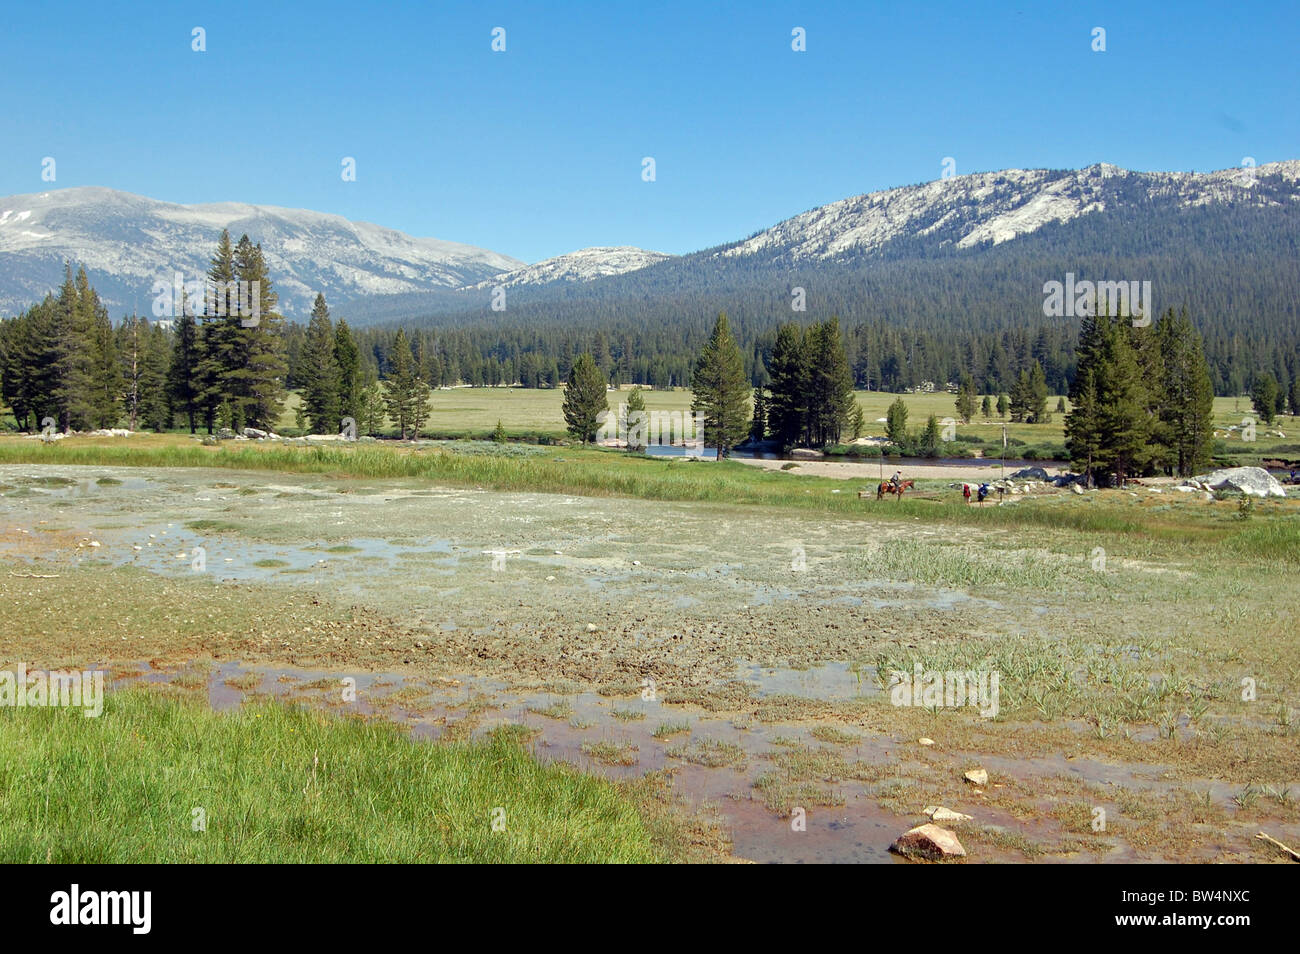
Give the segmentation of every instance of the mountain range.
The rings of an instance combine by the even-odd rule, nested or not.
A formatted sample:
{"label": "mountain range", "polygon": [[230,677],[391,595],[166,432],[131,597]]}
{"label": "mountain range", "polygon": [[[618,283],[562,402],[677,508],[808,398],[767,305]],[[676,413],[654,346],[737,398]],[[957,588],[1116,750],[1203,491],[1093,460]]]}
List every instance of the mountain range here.
{"label": "mountain range", "polygon": [[[656,299],[669,303],[696,294],[701,302],[725,304],[742,289],[763,289],[754,307],[789,308],[791,286],[801,280],[844,316],[870,309],[866,295],[900,296],[903,283],[936,267],[953,273],[999,259],[1000,250],[1014,246],[1017,260],[1033,261],[1025,302],[1041,296],[1041,283],[1071,271],[1113,267],[1161,272],[1155,257],[1203,258],[1223,263],[1248,252],[1254,261],[1275,262],[1289,287],[1300,259],[1300,160],[1206,173],[1136,172],[1103,163],[1078,170],[1007,170],[963,175],[851,197],[801,213],[739,241],[678,257],[632,247],[591,247],[529,265],[491,250],[401,232],[324,213],[238,203],[179,205],[95,186],[0,198],[0,315],[22,310],[60,283],[65,261],[82,264],[115,317],[131,309],[149,315],[153,284],[180,271],[189,279],[205,271],[220,229],[261,242],[286,316],[304,319],[317,291],[324,292],[333,309],[360,323],[441,317],[457,323],[500,319],[489,305],[492,288],[511,289],[511,306],[562,303],[578,318],[604,310],[614,301]],[[1233,237],[1256,229],[1264,240],[1245,252]],[[1109,236],[1109,255],[1097,251],[1102,231]],[[980,290],[967,288],[957,298],[980,298]],[[1114,274],[1099,277],[1134,279],[1148,274]]]}

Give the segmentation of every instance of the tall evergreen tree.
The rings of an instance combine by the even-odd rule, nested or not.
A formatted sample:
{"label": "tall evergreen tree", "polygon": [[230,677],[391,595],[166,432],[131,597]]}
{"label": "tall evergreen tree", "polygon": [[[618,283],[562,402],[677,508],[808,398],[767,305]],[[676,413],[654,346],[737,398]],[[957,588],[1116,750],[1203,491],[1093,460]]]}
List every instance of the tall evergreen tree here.
{"label": "tall evergreen tree", "polygon": [[337,433],[340,422],[340,378],[336,352],[336,334],[323,293],[317,293],[301,354],[303,411],[314,433],[323,434]]}
{"label": "tall evergreen tree", "polygon": [[749,434],[751,440],[757,442],[765,441],[767,433],[767,399],[764,387],[755,387],[753,393],[753,412]]}
{"label": "tall evergreen tree", "polygon": [[648,424],[645,399],[640,386],[633,388],[629,395],[626,403],[624,420],[621,428],[625,436],[627,449],[632,452],[644,451]]}
{"label": "tall evergreen tree", "polygon": [[796,323],[784,323],[778,330],[768,365],[770,398],[767,409],[769,435],[786,449],[796,446],[804,440],[808,410],[809,366],[804,346],[804,332]]}
{"label": "tall evergreen tree", "polygon": [[140,424],[157,432],[169,430],[172,425],[173,412],[168,383],[170,368],[171,348],[166,332],[155,323],[142,336],[144,340],[139,381],[141,396],[139,408]]}
{"label": "tall evergreen tree", "polygon": [[741,353],[730,331],[725,313],[719,315],[709,340],[699,355],[692,380],[692,412],[702,416],[705,442],[716,446],[719,459],[746,436],[750,420],[749,394],[750,390]]}
{"label": "tall evergreen tree", "polygon": [[[360,395],[363,384],[359,350],[346,320],[341,318],[336,325],[334,355],[338,371],[338,406],[340,421],[344,417],[352,417],[355,421],[360,422]],[[434,367],[428,380],[430,386],[437,387],[440,382],[436,376],[438,370]]]}
{"label": "tall evergreen tree", "polygon": [[408,339],[404,330],[399,329],[393,341],[391,357],[392,367],[386,383],[385,404],[388,416],[398,428],[399,439],[406,440],[409,434],[414,434],[423,421],[418,421],[423,384],[419,377]]}
{"label": "tall evergreen tree", "polygon": [[283,319],[277,312],[278,296],[273,288],[260,243],[254,245],[245,234],[235,249],[235,263],[241,298],[259,303],[252,317],[242,314],[239,319],[239,338],[243,347],[242,361],[232,371],[231,397],[236,409],[247,425],[270,430],[276,426],[283,410],[285,368],[282,335]]}
{"label": "tall evergreen tree", "polygon": [[1140,472],[1150,458],[1153,420],[1148,410],[1149,402],[1148,383],[1141,377],[1137,355],[1130,341],[1130,322],[1126,319],[1103,319],[1100,347],[1095,360],[1096,365],[1094,373],[1100,420],[1099,462],[1114,476],[1117,484],[1122,487],[1127,478]]}
{"label": "tall evergreen tree", "polygon": [[852,374],[848,362],[837,318],[832,317],[829,321],[812,326],[805,340],[805,349],[808,356],[809,384],[807,423],[807,438],[812,445],[819,447],[838,442],[851,409],[852,397]]}
{"label": "tall evergreen tree", "polygon": [[1209,463],[1212,451],[1213,429],[1213,389],[1200,335],[1196,332],[1184,307],[1177,318],[1171,307],[1155,326],[1161,352],[1162,392],[1158,411],[1160,419],[1159,436],[1169,452],[1169,463],[1178,476],[1191,476]]}
{"label": "tall evergreen tree", "polygon": [[1089,365],[1080,369],[1072,400],[1073,408],[1066,416],[1064,426],[1067,450],[1073,465],[1085,474],[1089,487],[1094,483],[1093,471],[1101,448],[1101,417],[1095,380],[1096,357]]}
{"label": "tall evergreen tree", "polygon": [[887,410],[886,436],[889,441],[901,447],[905,445],[908,439],[907,430],[907,422],[909,414],[908,406],[900,396],[892,402]]}
{"label": "tall evergreen tree", "polygon": [[148,342],[148,323],[137,316],[133,315],[124,319],[117,329],[118,351],[121,362],[123,383],[122,402],[126,417],[127,429],[137,431],[142,401],[143,354]]}
{"label": "tall evergreen tree", "polygon": [[171,406],[187,423],[191,434],[195,433],[204,408],[203,397],[203,355],[201,350],[200,329],[193,314],[186,313],[175,320],[175,335],[167,376],[167,388]]}
{"label": "tall evergreen tree", "polygon": [[598,414],[608,411],[607,388],[605,376],[600,370],[590,352],[584,352],[578,355],[571,368],[565,385],[562,409],[568,432],[573,438],[583,443],[589,443],[595,440],[599,426]]}
{"label": "tall evergreen tree", "polygon": [[1277,412],[1277,401],[1279,393],[1278,382],[1270,372],[1265,371],[1257,376],[1255,383],[1252,388],[1251,397],[1252,404],[1263,423],[1270,425],[1274,423]]}

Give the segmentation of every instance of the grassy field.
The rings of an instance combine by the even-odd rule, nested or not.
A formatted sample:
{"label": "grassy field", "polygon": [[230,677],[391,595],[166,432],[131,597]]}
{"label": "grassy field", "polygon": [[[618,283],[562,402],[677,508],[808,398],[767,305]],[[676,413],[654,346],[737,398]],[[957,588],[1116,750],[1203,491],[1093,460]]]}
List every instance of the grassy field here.
{"label": "grassy field", "polygon": [[214,713],[201,703],[136,689],[109,695],[101,718],[85,718],[78,709],[0,709],[0,862],[102,863],[583,862],[641,863],[668,860],[672,854],[652,837],[651,828],[628,789],[560,764],[542,766],[520,744],[519,733],[501,729],[487,741],[416,745],[393,724],[339,718],[277,703],[250,704],[232,712]]}
{"label": "grassy field", "polygon": [[[457,388],[432,392],[426,433],[443,437],[489,438],[499,420],[509,435],[563,439],[562,390],[507,388]],[[1248,398],[1217,397],[1214,404],[1214,421],[1222,440],[1219,453],[1247,462],[1271,455],[1300,461],[1300,418],[1283,415],[1273,427],[1257,426],[1255,442],[1242,441],[1239,430],[1228,435],[1228,426],[1241,426],[1243,418],[1255,416]],[[883,420],[891,403],[901,396],[909,408],[908,429],[921,429],[931,413],[941,420],[955,416],[954,395],[942,392],[898,395],[893,393],[857,391],[854,399],[863,407],[867,436],[884,436]],[[1064,441],[1063,426],[1065,414],[1055,412],[1060,396],[1054,395],[1047,400],[1052,420],[1042,424],[1006,423],[1012,456],[1017,456],[1016,441],[1031,447],[1060,446]],[[959,440],[976,438],[990,454],[1001,446],[1003,420],[985,418],[977,412],[970,425],[957,425]],[[683,390],[644,392],[648,411],[684,411],[690,408],[691,392]],[[296,433],[293,411],[299,400],[297,393],[291,394],[280,423],[281,433]],[[625,400],[628,392],[610,392],[608,397],[612,410]],[[1280,431],[1288,436],[1280,438],[1273,432]]]}
{"label": "grassy field", "polygon": [[[499,420],[510,438],[563,440],[567,437],[562,416],[563,389],[454,388],[431,391],[430,416],[422,434],[443,438],[489,439]],[[1254,441],[1242,441],[1240,429],[1244,418],[1255,416],[1248,397],[1216,397],[1214,404],[1214,420],[1219,442],[1216,452],[1225,463],[1246,464],[1270,457],[1300,462],[1300,417],[1282,415],[1272,427],[1257,426]],[[1052,420],[1042,424],[1011,423],[995,417],[987,419],[977,412],[970,425],[957,425],[958,444],[951,446],[955,454],[980,445],[989,456],[999,452],[1004,423],[1011,446],[1008,456],[1019,456],[1025,447],[1056,451],[1062,449],[1064,415],[1055,411],[1061,396],[1053,395],[1047,401]],[[857,391],[854,399],[863,407],[867,436],[883,437],[883,420],[891,403],[901,396],[909,408],[908,429],[921,429],[931,413],[941,420],[955,416],[954,395],[944,392],[899,395],[885,392]],[[643,391],[648,411],[686,411],[690,408],[691,392],[685,388],[668,391]],[[295,411],[302,401],[299,392],[289,392],[278,426],[280,434],[296,435]],[[626,390],[607,395],[612,410],[627,398]],[[383,432],[390,433],[392,426],[386,422]],[[1228,433],[1228,426],[1239,428]]]}

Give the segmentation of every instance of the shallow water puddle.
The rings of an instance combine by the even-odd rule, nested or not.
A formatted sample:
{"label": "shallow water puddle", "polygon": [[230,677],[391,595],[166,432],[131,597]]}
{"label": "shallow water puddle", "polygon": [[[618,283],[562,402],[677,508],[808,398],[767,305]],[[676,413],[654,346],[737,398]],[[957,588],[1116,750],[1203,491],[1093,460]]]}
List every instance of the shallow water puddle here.
{"label": "shallow water puddle", "polygon": [[[731,836],[737,857],[760,862],[894,862],[887,846],[912,823],[880,808],[864,783],[844,780],[832,786],[844,799],[842,806],[806,808],[806,830],[799,831],[765,805],[753,787],[756,778],[775,769],[766,753],[786,751],[791,741],[812,742],[805,727],[771,724],[742,728],[723,720],[636,697],[614,700],[584,692],[572,694],[510,692],[501,681],[469,676],[432,682],[398,673],[356,673],[354,702],[344,702],[342,673],[226,662],[214,666],[156,670],[146,664],[113,680],[113,689],[137,682],[204,685],[209,703],[216,710],[229,710],[256,694],[323,705],[336,712],[386,718],[409,727],[414,740],[438,740],[452,730],[460,737],[458,722],[473,718],[473,736],[480,737],[501,724],[524,724],[538,731],[530,747],[543,761],[563,761],[610,778],[629,778],[665,768],[673,772],[675,792],[693,809],[716,815]],[[736,754],[723,765],[699,764],[694,754],[715,744],[728,746]],[[893,742],[865,740],[845,756],[879,758]],[[605,744],[632,764],[612,764],[598,755]],[[654,735],[666,723],[678,730],[664,739]]]}

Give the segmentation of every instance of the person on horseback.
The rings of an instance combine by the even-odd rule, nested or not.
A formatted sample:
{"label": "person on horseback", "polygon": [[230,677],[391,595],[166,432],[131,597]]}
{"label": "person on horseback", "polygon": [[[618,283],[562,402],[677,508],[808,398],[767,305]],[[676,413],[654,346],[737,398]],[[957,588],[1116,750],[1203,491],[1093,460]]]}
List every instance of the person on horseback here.
{"label": "person on horseback", "polygon": [[891,478],[889,482],[892,493],[897,493],[902,480],[901,475],[901,470],[896,470]]}

